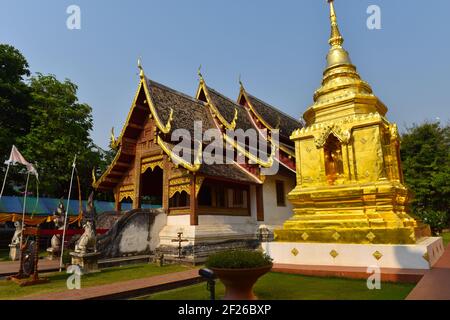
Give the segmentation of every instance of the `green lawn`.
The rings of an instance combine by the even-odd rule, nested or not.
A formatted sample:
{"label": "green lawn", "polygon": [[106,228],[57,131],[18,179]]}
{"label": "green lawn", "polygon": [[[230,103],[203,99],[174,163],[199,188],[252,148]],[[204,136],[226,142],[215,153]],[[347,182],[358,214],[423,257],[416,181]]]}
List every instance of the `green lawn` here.
{"label": "green lawn", "polygon": [[0,262],[3,261],[9,261],[9,250],[2,250],[4,249],[0,250]]}
{"label": "green lawn", "polygon": [[450,245],[450,233],[443,233],[441,236],[443,237],[444,245],[447,246],[448,246],[449,243]]}
{"label": "green lawn", "polygon": [[[380,290],[368,290],[365,280],[356,280],[333,278],[327,278],[313,277],[275,273],[269,273],[258,281],[255,287],[254,291],[258,298],[264,300],[403,300],[415,286],[414,284],[405,284],[383,283]],[[205,300],[209,298],[209,294],[206,289],[206,284],[205,283],[158,293],[145,297],[139,299],[147,300]],[[216,293],[219,300],[224,294],[224,287],[218,280],[216,288]]]}
{"label": "green lawn", "polygon": [[[104,269],[99,273],[82,276],[81,281],[82,288],[105,284],[142,278],[163,274],[188,270],[190,267],[175,265],[169,265],[161,267],[151,264],[139,264],[141,265],[136,265]],[[20,297],[31,295],[53,292],[59,292],[67,290],[66,287],[66,281],[69,275],[64,272],[60,273],[51,273],[44,276],[52,281],[51,282],[44,284],[28,287],[19,287],[16,283],[5,280],[0,280],[0,300],[14,299]]]}
{"label": "green lawn", "polygon": [[[276,273],[270,273],[259,280],[255,287],[255,293],[260,299],[301,300],[328,300],[332,299],[347,300],[357,299],[374,300],[378,299],[401,300],[405,298],[415,285],[403,284],[382,283],[382,290],[367,290],[366,280],[351,280],[347,279],[311,277]],[[186,266],[169,265],[162,267],[146,264],[103,269],[102,272],[82,277],[82,287],[87,287],[147,277],[162,274],[187,270]],[[13,299],[20,297],[51,292],[66,291],[66,282],[68,275],[64,273],[53,273],[44,275],[52,281],[46,284],[29,287],[20,287],[11,281],[0,280],[0,300]],[[158,300],[203,300],[209,298],[205,283],[154,294],[141,299]],[[8,261],[9,250],[0,250],[0,261]],[[218,298],[222,297],[224,293],[223,285],[218,281],[216,290]],[[450,243],[450,233],[443,233],[442,237],[446,246]]]}

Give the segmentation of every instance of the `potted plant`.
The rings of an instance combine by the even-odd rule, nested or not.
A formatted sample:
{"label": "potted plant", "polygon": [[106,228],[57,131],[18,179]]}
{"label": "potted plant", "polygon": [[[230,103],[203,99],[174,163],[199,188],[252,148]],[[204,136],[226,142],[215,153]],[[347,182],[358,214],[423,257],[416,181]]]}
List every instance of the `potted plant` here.
{"label": "potted plant", "polygon": [[259,251],[247,250],[228,250],[213,254],[208,259],[206,263],[207,267],[212,270],[225,286],[225,293],[224,300],[255,300],[257,299],[253,292],[253,287],[259,278],[270,271],[273,265],[272,260],[269,256]]}

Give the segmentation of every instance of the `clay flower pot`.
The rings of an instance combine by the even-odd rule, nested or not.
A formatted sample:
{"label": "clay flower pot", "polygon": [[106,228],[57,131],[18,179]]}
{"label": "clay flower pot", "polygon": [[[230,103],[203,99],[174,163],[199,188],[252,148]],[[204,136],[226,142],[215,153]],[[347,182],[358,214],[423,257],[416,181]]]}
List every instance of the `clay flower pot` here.
{"label": "clay flower pot", "polygon": [[253,292],[253,287],[257,280],[264,275],[269,272],[272,268],[272,264],[266,266],[257,268],[235,269],[210,268],[221,281],[225,286],[226,291],[223,300],[257,300],[257,298]]}

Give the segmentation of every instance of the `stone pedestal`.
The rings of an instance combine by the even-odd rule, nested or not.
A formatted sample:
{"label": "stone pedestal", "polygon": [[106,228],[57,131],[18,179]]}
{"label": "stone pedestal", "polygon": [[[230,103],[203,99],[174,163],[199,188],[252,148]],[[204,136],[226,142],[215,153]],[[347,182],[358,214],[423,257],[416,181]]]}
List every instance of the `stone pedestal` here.
{"label": "stone pedestal", "polygon": [[9,247],[10,247],[10,251],[9,256],[12,261],[18,261],[20,258],[20,245],[18,244],[14,245],[10,244]]}
{"label": "stone pedestal", "polygon": [[87,253],[83,253],[71,252],[70,254],[72,258],[71,257],[71,261],[72,265],[78,265],[81,269],[83,274],[93,273],[101,271],[98,267],[98,259],[100,255],[100,252]]}
{"label": "stone pedestal", "polygon": [[271,256],[276,264],[282,264],[308,266],[327,266],[350,267],[369,267],[376,266],[382,268],[409,269],[417,269],[428,270],[432,268],[443,254],[445,249],[442,238],[432,237],[422,239],[415,244],[409,245],[383,244],[356,244],[334,243],[309,243],[287,242],[270,242],[262,243],[262,247],[265,253]]}
{"label": "stone pedestal", "polygon": [[60,258],[61,251],[57,249],[51,248],[47,248],[48,255],[47,258],[49,260],[56,260]]}

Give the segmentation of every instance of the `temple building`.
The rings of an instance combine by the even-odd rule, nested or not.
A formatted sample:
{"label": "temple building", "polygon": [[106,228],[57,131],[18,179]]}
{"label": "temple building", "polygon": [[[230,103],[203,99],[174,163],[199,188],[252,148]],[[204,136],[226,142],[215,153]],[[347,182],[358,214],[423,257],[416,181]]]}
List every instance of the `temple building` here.
{"label": "temple building", "polygon": [[[167,218],[159,233],[159,251],[167,255],[176,254],[177,243],[173,241],[180,232],[186,241],[183,245],[186,258],[195,262],[200,261],[211,252],[219,248],[236,247],[251,247],[255,245],[260,225],[269,230],[281,227],[283,222],[292,215],[292,206],[287,200],[287,195],[295,186],[295,160],[294,143],[288,138],[294,130],[302,127],[302,123],[250,94],[241,82],[238,99],[234,101],[208,86],[201,73],[196,96],[191,97],[149,79],[139,62],[140,82],[123,129],[117,139],[113,136],[112,143],[117,152],[110,166],[93,185],[97,190],[114,192],[116,211],[121,211],[122,202],[131,202],[133,209],[140,209],[143,204],[160,205]],[[235,152],[232,161],[221,164],[207,164],[202,157],[203,151],[211,147],[212,142],[197,139],[199,134],[203,135],[210,129],[216,129],[226,149]],[[174,152],[176,142],[172,141],[172,134],[178,129],[183,129],[191,146],[188,157]],[[247,140],[235,139],[229,132],[253,130],[259,141],[256,148]],[[245,161],[237,161],[240,155]]]}

